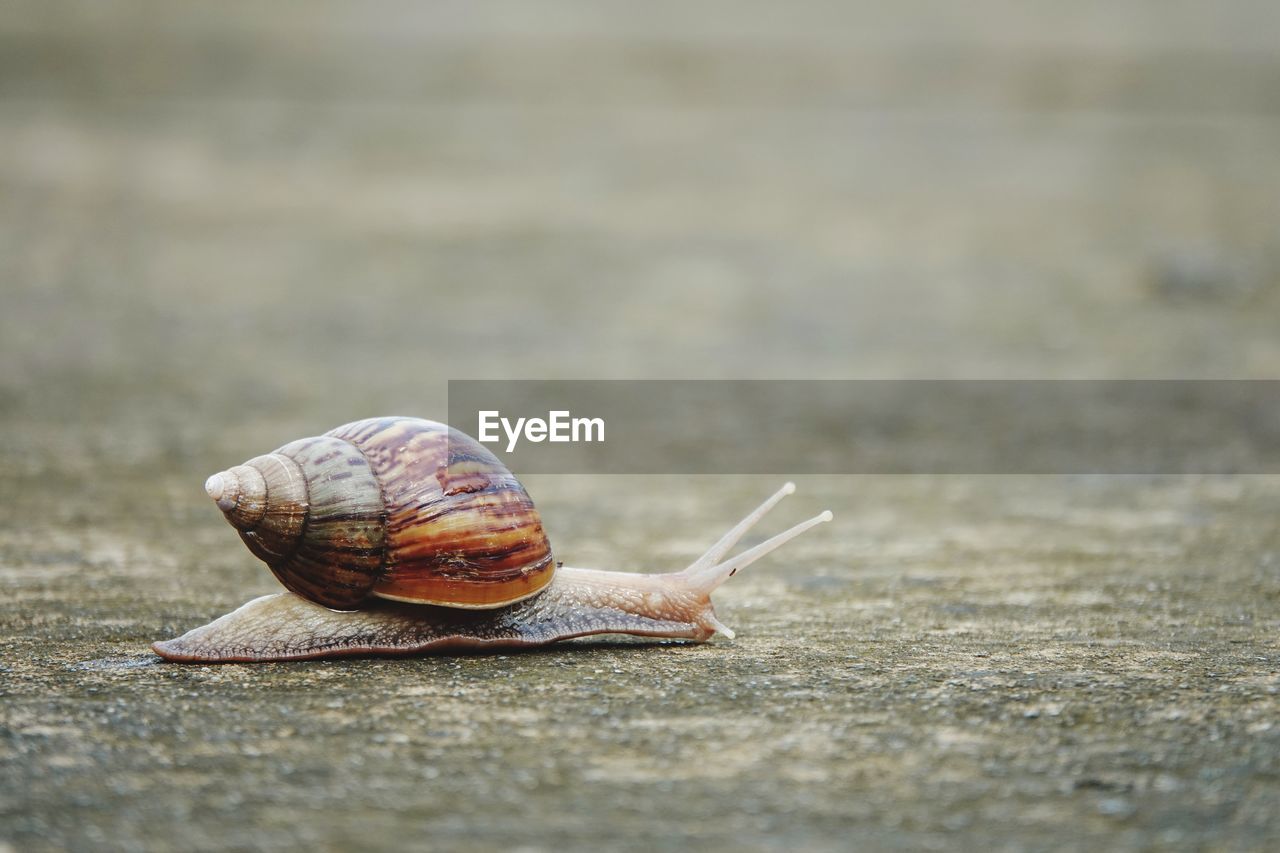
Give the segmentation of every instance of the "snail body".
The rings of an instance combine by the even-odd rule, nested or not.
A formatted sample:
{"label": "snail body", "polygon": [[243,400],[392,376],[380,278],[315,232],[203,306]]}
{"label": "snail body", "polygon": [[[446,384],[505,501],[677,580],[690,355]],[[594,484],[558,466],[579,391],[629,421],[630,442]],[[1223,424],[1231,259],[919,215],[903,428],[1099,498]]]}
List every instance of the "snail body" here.
{"label": "snail body", "polygon": [[444,424],[412,418],[378,418],[346,424],[318,437],[301,439],[208,478],[206,490],[250,549],[265,562],[289,592],[260,597],[209,624],[151,647],[164,659],[183,662],[264,661],[538,645],[591,634],[610,633],[705,641],[717,632],[734,635],[715,618],[709,594],[736,571],[832,515],[827,511],[733,558],[724,559],[739,538],[794,487],[789,482],[684,571],[661,574],[624,573],[557,566],[535,506],[518,480],[484,446]]}

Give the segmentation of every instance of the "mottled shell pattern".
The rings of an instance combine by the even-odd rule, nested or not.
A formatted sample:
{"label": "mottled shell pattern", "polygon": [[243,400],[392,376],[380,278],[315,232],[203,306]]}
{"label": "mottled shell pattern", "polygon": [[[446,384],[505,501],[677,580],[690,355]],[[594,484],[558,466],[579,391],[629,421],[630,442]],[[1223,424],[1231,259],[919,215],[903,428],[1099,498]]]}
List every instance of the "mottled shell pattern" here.
{"label": "mottled shell pattern", "polygon": [[551,581],[556,566],[538,514],[524,488],[493,454],[466,435],[438,422],[392,417],[364,420],[341,426],[321,436],[301,439],[209,478],[205,488],[254,554],[264,561],[287,589],[332,609],[353,610],[370,595],[394,600],[468,608],[497,608],[536,594]]}

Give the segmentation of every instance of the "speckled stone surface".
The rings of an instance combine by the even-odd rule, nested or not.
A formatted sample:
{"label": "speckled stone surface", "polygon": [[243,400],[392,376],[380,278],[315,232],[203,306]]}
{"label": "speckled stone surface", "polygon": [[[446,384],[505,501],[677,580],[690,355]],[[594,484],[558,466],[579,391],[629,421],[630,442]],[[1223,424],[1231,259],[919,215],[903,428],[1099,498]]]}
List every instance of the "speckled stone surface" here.
{"label": "speckled stone surface", "polygon": [[[1280,833],[1280,477],[806,477],[760,535],[830,507],[836,519],[734,578],[715,598],[736,639],[695,646],[596,642],[500,655],[198,667],[162,664],[147,648],[277,588],[202,492],[205,476],[286,442],[370,414],[442,416],[447,378],[1276,377],[1280,374],[1280,99],[1277,6],[1262,0],[1207,3],[999,4],[964,4],[454,5],[9,3],[0,17],[0,716],[0,850],[425,849],[1270,849]],[[775,477],[529,477],[558,556],[577,566],[679,569],[774,487]]]}

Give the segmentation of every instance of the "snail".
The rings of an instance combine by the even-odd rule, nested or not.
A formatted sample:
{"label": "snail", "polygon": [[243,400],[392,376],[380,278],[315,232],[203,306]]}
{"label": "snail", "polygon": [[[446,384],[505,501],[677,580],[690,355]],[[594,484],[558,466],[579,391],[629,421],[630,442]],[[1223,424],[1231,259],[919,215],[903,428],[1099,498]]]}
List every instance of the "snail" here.
{"label": "snail", "polygon": [[600,633],[705,641],[717,633],[735,635],[716,618],[709,594],[739,570],[831,516],[827,511],[727,560],[726,556],[742,536],[795,486],[788,482],[685,570],[661,574],[641,574],[566,567],[555,561],[535,507],[518,479],[483,445],[444,424],[414,418],[388,417],[352,422],[317,437],[301,439],[209,478],[204,487],[253,554],[265,562],[287,591],[257,598],[213,622],[151,647],[160,657],[178,662],[277,661],[363,655],[401,655],[446,650],[531,646]]}

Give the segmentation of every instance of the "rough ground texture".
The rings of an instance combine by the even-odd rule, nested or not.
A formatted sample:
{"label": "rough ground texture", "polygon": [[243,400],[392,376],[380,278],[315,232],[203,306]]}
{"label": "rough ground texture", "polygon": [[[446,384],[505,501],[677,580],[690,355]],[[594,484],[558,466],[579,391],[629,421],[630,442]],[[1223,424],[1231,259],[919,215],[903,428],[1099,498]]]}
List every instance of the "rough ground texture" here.
{"label": "rough ground texture", "polygon": [[[1280,376],[1280,67],[1274,2],[903,3],[534,5],[46,3],[6,3],[0,37],[0,849],[430,848],[623,849],[1275,849],[1280,825],[1280,477],[805,477],[769,529],[829,507],[837,519],[734,579],[716,598],[739,639],[702,646],[598,644],[507,655],[214,667],[162,665],[146,648],[275,588],[201,491],[205,475],[297,437],[375,413],[441,416],[448,377],[1260,377]],[[681,566],[778,483],[749,477],[536,477],[527,482],[561,556],[574,564],[655,570]]]}

